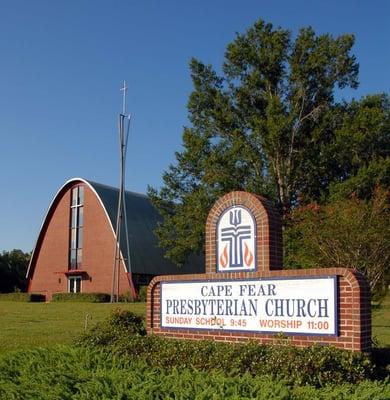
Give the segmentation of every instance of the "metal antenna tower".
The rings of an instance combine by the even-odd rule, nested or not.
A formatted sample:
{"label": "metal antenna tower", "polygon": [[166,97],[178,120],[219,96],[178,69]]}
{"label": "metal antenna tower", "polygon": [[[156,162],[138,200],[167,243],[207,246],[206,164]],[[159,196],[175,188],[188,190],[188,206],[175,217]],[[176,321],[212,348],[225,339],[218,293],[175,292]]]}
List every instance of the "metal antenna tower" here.
{"label": "metal antenna tower", "polygon": [[[112,274],[112,279],[111,302],[119,302],[120,284],[120,270],[122,261],[125,267],[127,263],[127,275],[130,286],[130,293],[133,299],[137,298],[132,278],[132,273],[130,251],[128,230],[126,210],[125,181],[125,163],[131,118],[131,114],[126,114],[126,100],[127,90],[126,81],[123,81],[123,87],[119,90],[123,91],[123,104],[122,113],[119,114],[118,119],[119,140],[120,148],[120,182],[118,202],[116,228],[115,234],[116,238]],[[122,235],[124,235],[124,239],[126,247],[126,257],[124,257],[121,248]]]}

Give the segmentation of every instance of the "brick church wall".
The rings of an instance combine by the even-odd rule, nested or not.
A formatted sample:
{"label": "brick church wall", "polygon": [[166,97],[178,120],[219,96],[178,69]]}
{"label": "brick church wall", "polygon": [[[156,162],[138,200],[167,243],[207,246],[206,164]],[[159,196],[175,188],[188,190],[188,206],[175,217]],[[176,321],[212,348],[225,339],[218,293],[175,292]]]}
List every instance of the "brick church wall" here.
{"label": "brick church wall", "polygon": [[[48,214],[36,248],[32,265],[33,273],[29,285],[29,292],[46,294],[47,301],[51,299],[53,293],[68,291],[68,281],[67,277],[69,252],[71,189],[77,185],[67,186],[57,196]],[[115,239],[110,223],[102,206],[94,191],[84,184],[84,204],[83,253],[81,270],[87,272],[83,275],[82,286],[82,292],[88,293],[93,292],[102,292],[107,293],[111,292],[112,273]],[[129,284],[122,264],[120,271],[120,294],[129,291]]]}

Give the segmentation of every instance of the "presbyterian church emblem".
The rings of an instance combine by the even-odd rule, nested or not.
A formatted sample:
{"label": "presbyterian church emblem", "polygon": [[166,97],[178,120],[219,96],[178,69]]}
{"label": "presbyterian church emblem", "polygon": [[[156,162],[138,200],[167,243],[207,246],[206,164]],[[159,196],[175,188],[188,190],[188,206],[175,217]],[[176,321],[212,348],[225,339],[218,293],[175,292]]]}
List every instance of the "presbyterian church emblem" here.
{"label": "presbyterian church emblem", "polygon": [[255,232],[255,220],[251,212],[242,206],[233,206],[224,211],[219,219],[217,227],[217,272],[244,271],[253,271],[256,269]]}

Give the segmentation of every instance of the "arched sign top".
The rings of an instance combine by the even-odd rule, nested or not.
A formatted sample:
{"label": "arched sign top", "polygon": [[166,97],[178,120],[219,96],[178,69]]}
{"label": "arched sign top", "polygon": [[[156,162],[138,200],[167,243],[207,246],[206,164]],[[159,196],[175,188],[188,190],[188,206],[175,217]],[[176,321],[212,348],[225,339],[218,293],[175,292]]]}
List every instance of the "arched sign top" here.
{"label": "arched sign top", "polygon": [[[235,276],[249,277],[259,271],[277,270],[282,268],[282,227],[279,213],[275,210],[270,201],[260,196],[251,193],[240,191],[234,191],[224,195],[216,201],[210,210],[206,223],[206,241],[205,245],[206,261],[206,273],[220,273],[225,272],[235,274]],[[241,226],[250,226],[245,231]]]}
{"label": "arched sign top", "polygon": [[256,221],[251,211],[243,205],[237,204],[226,209],[220,216],[217,223],[216,236],[216,250],[217,272],[252,272],[256,270]]}

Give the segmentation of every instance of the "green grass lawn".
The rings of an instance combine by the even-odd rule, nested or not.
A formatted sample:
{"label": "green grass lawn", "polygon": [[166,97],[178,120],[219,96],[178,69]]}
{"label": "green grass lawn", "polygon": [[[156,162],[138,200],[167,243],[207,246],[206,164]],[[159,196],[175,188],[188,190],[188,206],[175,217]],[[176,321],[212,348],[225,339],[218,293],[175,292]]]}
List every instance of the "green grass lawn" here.
{"label": "green grass lawn", "polygon": [[374,341],[378,342],[379,345],[383,347],[390,347],[390,295],[388,295],[384,300],[381,305],[378,309],[374,309],[372,313],[372,327],[373,331],[372,333]]}
{"label": "green grass lawn", "polygon": [[[140,315],[145,315],[146,309],[146,303],[119,303],[121,304],[63,302],[41,303],[7,302],[3,300],[0,304],[0,353],[18,349],[25,349],[40,346],[49,346],[57,344],[70,344],[79,335],[83,332],[87,314],[89,315],[88,322],[89,326],[107,317],[111,311],[118,307],[130,310]],[[373,311],[373,338],[383,347],[390,347],[390,296],[386,297],[379,309]]]}
{"label": "green grass lawn", "polygon": [[24,349],[40,346],[49,346],[57,344],[70,344],[78,336],[83,332],[87,315],[88,315],[88,326],[106,318],[113,309],[120,308],[130,310],[139,315],[145,315],[146,309],[146,303],[122,303],[118,304],[102,303],[91,303],[63,302],[41,303],[13,302],[0,301],[0,354],[11,350]]}

